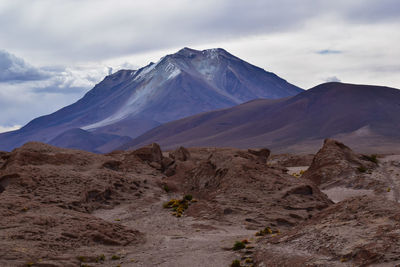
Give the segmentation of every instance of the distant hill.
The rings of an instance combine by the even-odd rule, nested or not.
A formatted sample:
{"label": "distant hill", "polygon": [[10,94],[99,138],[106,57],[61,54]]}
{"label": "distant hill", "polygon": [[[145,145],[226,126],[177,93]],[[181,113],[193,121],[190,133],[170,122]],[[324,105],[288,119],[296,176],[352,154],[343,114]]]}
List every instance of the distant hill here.
{"label": "distant hill", "polygon": [[386,87],[337,83],[327,83],[315,87],[295,96],[277,100],[256,100],[230,108],[204,113],[162,125],[125,144],[122,148],[127,149],[138,147],[151,142],[158,142],[164,149],[173,148],[179,145],[189,146],[246,147],[254,147],[265,146],[271,148],[276,152],[294,152],[301,153],[316,152],[325,138],[335,138],[349,144],[358,151],[369,152],[375,152],[400,151],[400,90]]}
{"label": "distant hill", "polygon": [[[276,99],[296,95],[304,90],[289,83],[272,73],[252,65],[234,56],[222,49],[211,49],[201,51],[185,48],[176,53],[163,57],[156,63],[152,63],[138,70],[121,70],[107,77],[90,91],[81,99],[75,103],[49,115],[35,119],[19,130],[11,132],[0,134],[0,150],[10,150],[29,141],[38,141],[92,151],[99,151],[98,145],[101,138],[102,147],[115,148],[113,144],[118,145],[120,136],[133,138],[155,127],[167,122],[200,113],[217,109],[231,107],[255,99],[261,98]],[[73,134],[79,139],[84,135],[89,141],[85,143],[74,142]],[[88,133],[80,131],[68,132],[79,127]],[[103,134],[108,134],[107,140],[112,143],[102,143],[105,139]],[[68,136],[68,140],[60,140],[59,135]]]}

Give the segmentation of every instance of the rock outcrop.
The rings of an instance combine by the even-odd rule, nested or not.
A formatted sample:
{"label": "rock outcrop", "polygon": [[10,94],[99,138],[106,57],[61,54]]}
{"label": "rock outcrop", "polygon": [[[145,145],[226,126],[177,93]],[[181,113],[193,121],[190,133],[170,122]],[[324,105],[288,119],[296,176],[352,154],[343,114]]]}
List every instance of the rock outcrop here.
{"label": "rock outcrop", "polygon": [[176,160],[185,161],[189,159],[190,159],[190,152],[185,148],[181,146],[174,151],[169,153],[169,157]]}
{"label": "rock outcrop", "polygon": [[224,149],[190,148],[191,159],[183,162],[177,161],[175,174],[163,179],[169,188],[175,189],[175,191],[186,192],[196,197],[200,201],[196,209],[189,209],[188,214],[195,217],[205,217],[233,223],[244,222],[249,229],[258,229],[270,225],[284,229],[300,223],[332,203],[313,183],[307,180],[301,180],[287,174],[280,169],[270,168],[265,163],[270,151],[266,149],[254,150]]}
{"label": "rock outcrop", "polygon": [[149,163],[154,162],[161,164],[162,162],[163,157],[162,152],[160,146],[156,143],[152,143],[152,144],[145,146],[134,151],[133,154],[137,156],[142,160]]}
{"label": "rock outcrop", "polygon": [[[158,185],[159,178],[152,175],[157,172],[139,159],[126,152],[116,152],[111,155],[100,155],[76,150],[62,149],[45,144],[32,142],[26,144],[10,153],[2,153],[0,156],[4,161],[0,170],[0,230],[0,244],[2,248],[0,254],[0,266],[25,266],[29,263],[38,263],[40,259],[49,266],[77,266],[81,263],[77,256],[84,255],[98,256],[122,247],[138,244],[144,240],[143,234],[132,228],[102,220],[93,216],[91,212],[104,208],[109,209],[127,200],[138,201],[150,190],[152,194],[163,192]],[[151,151],[152,159],[157,159],[157,145]]]}
{"label": "rock outcrop", "polygon": [[356,186],[355,183],[363,183],[357,179],[364,172],[373,169],[378,165],[366,156],[357,154],[344,144],[332,139],[326,139],[322,147],[315,156],[309,169],[303,174],[302,178],[309,179],[321,188],[325,189],[331,186],[341,184],[349,186]]}
{"label": "rock outcrop", "polygon": [[322,211],[311,219],[283,234],[273,237],[269,236],[260,241],[254,258],[257,266],[376,266],[398,266],[400,259],[399,251],[400,243],[400,204],[385,200],[386,199],[367,196],[360,196],[340,202]]}

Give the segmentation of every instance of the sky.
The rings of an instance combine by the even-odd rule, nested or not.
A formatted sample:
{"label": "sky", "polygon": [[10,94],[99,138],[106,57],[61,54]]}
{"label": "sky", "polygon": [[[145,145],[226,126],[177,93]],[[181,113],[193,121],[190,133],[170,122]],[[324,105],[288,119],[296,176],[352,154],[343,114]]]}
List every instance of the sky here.
{"label": "sky", "polygon": [[188,47],[200,50],[221,47],[238,57],[271,72],[306,90],[327,81],[381,85],[400,88],[400,2],[396,0],[278,0],[204,0],[200,1],[184,0],[154,0],[138,1],[116,0],[0,0],[0,132],[16,129],[37,117],[51,113],[76,101],[107,75],[121,69],[135,69],[156,61],[164,55],[173,53],[184,47]]}

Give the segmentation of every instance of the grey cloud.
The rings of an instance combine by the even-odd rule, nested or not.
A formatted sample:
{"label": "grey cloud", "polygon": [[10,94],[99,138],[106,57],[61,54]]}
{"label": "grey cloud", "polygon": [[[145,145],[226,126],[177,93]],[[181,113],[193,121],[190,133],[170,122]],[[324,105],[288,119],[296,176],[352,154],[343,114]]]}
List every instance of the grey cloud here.
{"label": "grey cloud", "polygon": [[0,50],[0,82],[20,82],[49,79],[49,73],[48,73],[32,66],[28,64],[22,59],[15,56],[3,50]]}
{"label": "grey cloud", "polygon": [[397,0],[339,0],[335,1],[327,0],[285,0],[277,1],[255,0],[250,2],[239,0],[216,0],[193,1],[179,0],[161,1],[149,0],[145,3],[137,1],[100,1],[82,0],[77,6],[75,1],[45,0],[32,2],[38,18],[29,17],[31,6],[14,0],[7,0],[11,3],[0,11],[0,25],[9,25],[0,29],[0,39],[4,41],[8,47],[26,49],[25,45],[28,41],[33,52],[65,60],[96,60],[161,49],[181,47],[270,33],[295,30],[304,27],[309,20],[326,15],[332,15],[339,20],[356,21],[379,21],[387,19],[400,19]]}
{"label": "grey cloud", "polygon": [[[276,1],[256,0],[252,1],[232,0],[214,0],[192,1],[180,0],[160,1],[148,0],[146,5],[138,1],[99,1],[83,0],[77,5],[75,1],[43,0],[33,2],[29,5],[15,0],[8,0],[9,4],[0,11],[0,25],[8,25],[0,30],[0,38],[10,47],[23,47],[28,41],[32,50],[54,52],[53,56],[67,58],[90,59],[122,55],[126,53],[137,53],[161,48],[181,46],[213,40],[220,40],[263,33],[291,30],[301,27],[310,19],[327,14],[333,14],[340,18],[352,21],[355,20],[370,21],[368,20],[399,19],[399,5],[397,0],[339,0],[335,1],[327,0],[286,0]],[[35,16],[29,17],[32,6],[35,10]]]}
{"label": "grey cloud", "polygon": [[324,49],[326,50],[322,50],[315,52],[318,54],[324,55],[331,54],[339,54],[343,53],[342,51],[338,50]]}
{"label": "grey cloud", "polygon": [[24,60],[5,51],[1,51],[0,56],[0,105],[1,109],[0,116],[0,131],[16,125],[23,125],[35,117],[50,113],[71,103],[82,97],[84,93],[94,86],[94,84],[102,80],[109,69],[105,67],[94,65],[73,68],[60,66],[49,66],[37,68],[31,65]]}
{"label": "grey cloud", "polygon": [[345,16],[348,20],[353,21],[368,23],[382,22],[394,20],[399,21],[400,19],[400,5],[398,0],[364,0],[362,1],[355,1],[354,3],[349,2],[351,8],[345,9]]}

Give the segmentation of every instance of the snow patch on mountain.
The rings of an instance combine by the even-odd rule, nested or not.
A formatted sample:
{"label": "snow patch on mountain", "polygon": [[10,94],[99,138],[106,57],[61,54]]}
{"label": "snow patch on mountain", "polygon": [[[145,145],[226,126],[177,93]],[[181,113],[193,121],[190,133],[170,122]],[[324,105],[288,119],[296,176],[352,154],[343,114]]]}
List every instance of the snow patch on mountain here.
{"label": "snow patch on mountain", "polygon": [[93,124],[87,125],[80,128],[84,130],[90,130],[108,125],[119,121],[128,117],[133,116],[141,112],[144,106],[153,98],[158,94],[157,89],[167,81],[176,77],[182,72],[176,65],[165,57],[163,57],[156,63],[152,63],[142,69],[138,75],[134,79],[134,81],[142,83],[143,85],[136,89],[131,96],[117,112],[106,118]]}

